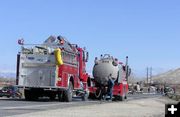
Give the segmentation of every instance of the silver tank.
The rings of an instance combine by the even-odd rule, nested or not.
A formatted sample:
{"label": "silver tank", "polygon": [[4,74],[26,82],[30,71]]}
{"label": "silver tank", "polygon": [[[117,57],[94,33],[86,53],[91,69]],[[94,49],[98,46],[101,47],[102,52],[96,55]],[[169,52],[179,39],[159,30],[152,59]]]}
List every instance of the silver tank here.
{"label": "silver tank", "polygon": [[98,82],[98,83],[106,85],[108,80],[108,78],[110,75],[111,73],[111,77],[115,80],[117,79],[118,75],[119,68],[118,67],[118,60],[114,58],[108,54],[105,54],[103,57],[102,54],[99,60],[98,59],[96,56],[94,63],[93,72],[93,76],[96,82]]}

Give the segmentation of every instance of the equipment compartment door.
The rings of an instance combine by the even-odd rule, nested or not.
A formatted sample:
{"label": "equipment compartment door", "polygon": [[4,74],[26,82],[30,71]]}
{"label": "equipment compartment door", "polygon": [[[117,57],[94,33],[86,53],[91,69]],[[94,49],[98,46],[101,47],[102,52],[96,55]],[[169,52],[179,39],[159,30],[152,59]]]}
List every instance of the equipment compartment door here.
{"label": "equipment compartment door", "polygon": [[21,80],[23,80],[23,84],[20,85],[29,86],[37,87],[40,86],[55,86],[55,68],[51,67],[49,68],[23,68],[23,72],[20,73],[23,73],[23,79],[21,76]]}

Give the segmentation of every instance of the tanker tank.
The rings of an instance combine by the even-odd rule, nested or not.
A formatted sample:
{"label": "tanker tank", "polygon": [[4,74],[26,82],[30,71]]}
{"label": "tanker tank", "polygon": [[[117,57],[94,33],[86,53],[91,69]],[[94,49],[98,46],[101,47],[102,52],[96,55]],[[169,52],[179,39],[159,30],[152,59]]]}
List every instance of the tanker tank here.
{"label": "tanker tank", "polygon": [[96,56],[94,63],[95,61],[93,69],[93,76],[95,81],[100,84],[107,85],[108,79],[108,78],[110,75],[111,73],[111,77],[115,80],[117,79],[118,75],[119,68],[118,65],[118,61],[115,57],[115,59],[111,56],[109,54],[105,54],[103,57],[102,54],[99,60],[98,59]]}

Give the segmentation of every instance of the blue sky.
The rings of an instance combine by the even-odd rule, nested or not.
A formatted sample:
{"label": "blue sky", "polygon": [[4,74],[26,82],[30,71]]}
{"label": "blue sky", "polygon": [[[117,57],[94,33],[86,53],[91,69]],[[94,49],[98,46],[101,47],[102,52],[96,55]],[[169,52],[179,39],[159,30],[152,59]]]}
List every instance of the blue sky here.
{"label": "blue sky", "polygon": [[60,35],[65,36],[70,42],[75,43],[82,47],[86,47],[90,54],[90,58],[88,64],[87,69],[90,73],[92,71],[94,57],[99,56],[104,53],[109,53],[118,58],[124,62],[126,54],[129,56],[129,62],[135,74],[145,76],[145,70],[147,66],[152,66],[154,74],[170,69],[180,67],[180,25],[180,0],[104,0],[31,0],[27,1],[23,0],[0,0],[0,51],[1,55],[0,60],[0,71],[10,71],[14,72],[16,68],[16,55],[20,48],[17,43],[18,38],[24,38],[26,43],[42,43],[48,36],[53,35],[57,36]]}

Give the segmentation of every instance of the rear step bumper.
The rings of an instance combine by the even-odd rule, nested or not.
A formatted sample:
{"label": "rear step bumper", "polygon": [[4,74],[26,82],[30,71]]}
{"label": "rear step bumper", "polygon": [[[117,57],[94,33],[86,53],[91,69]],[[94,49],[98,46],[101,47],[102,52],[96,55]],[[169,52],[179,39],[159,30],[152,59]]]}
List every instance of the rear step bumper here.
{"label": "rear step bumper", "polygon": [[67,87],[59,87],[45,86],[27,86],[15,85],[19,88],[28,89],[37,89],[50,90],[67,90],[69,88]]}

